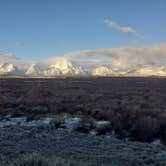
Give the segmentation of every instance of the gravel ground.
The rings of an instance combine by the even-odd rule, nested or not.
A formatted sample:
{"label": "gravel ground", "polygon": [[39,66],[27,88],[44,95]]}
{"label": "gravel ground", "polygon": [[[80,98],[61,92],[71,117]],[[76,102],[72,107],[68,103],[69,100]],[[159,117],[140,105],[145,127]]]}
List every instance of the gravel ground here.
{"label": "gravel ground", "polygon": [[140,165],[147,165],[166,166],[166,146],[162,145],[155,145],[146,143],[142,143],[126,141],[119,140],[111,136],[104,135],[102,136],[98,136],[89,134],[85,134],[77,132],[72,132],[66,129],[55,129],[49,126],[36,126],[31,127],[15,125],[16,126],[8,126],[0,128],[0,165],[8,165],[15,160],[20,158],[24,155],[35,153],[42,155],[49,159],[52,159],[56,157],[59,157],[66,160],[74,161],[77,165],[81,165],[78,163],[83,163],[82,165],[87,165],[91,166],[95,165],[99,166],[108,165],[118,166],[125,165],[129,166],[131,165],[135,166]]}

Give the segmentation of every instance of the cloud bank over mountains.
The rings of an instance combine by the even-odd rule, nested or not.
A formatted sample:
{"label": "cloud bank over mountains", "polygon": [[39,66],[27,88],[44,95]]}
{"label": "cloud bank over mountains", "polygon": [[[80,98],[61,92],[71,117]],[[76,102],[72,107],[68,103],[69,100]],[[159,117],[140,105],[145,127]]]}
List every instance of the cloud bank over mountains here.
{"label": "cloud bank over mountains", "polygon": [[73,59],[90,58],[94,58],[97,56],[110,58],[111,60],[111,65],[113,68],[126,69],[132,68],[136,66],[145,66],[149,65],[156,66],[166,66],[166,44],[157,44],[159,45],[154,45],[145,47],[141,46],[124,47],[118,48],[103,49],[95,50],[86,50],[74,52],[69,53],[65,55],[67,57]]}
{"label": "cloud bank over mountains", "polygon": [[14,69],[24,70],[21,72],[27,75],[40,75],[47,76],[72,75],[70,76],[79,75],[103,75],[107,76],[111,75],[138,76],[147,76],[151,75],[162,76],[166,76],[166,43],[158,44],[145,47],[146,46],[133,46],[127,47],[113,48],[93,50],[84,50],[66,53],[62,58],[55,57],[46,60],[42,60],[39,62],[33,62],[33,64],[29,62],[20,62],[19,60],[11,62],[14,57],[13,54],[8,54],[0,53],[0,66],[1,76],[4,70],[5,75],[6,74],[5,69],[8,68],[8,72],[11,65],[8,67],[2,63],[2,60],[7,59],[11,59],[10,61],[15,67],[12,66],[12,73]]}

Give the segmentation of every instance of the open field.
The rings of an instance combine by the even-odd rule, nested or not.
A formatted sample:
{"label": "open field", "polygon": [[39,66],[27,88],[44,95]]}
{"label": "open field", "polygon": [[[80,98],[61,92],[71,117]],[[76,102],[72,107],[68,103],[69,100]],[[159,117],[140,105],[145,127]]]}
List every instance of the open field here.
{"label": "open field", "polygon": [[[0,128],[1,132],[0,136],[1,162],[12,160],[21,156],[30,154],[34,152],[51,159],[55,159],[55,156],[63,160],[64,164],[69,157],[71,162],[76,162],[76,165],[88,165],[85,161],[89,162],[89,165],[124,165],[166,165],[166,108],[166,78],[135,78],[111,77],[109,78],[55,78],[49,79],[33,78],[0,78]],[[72,127],[68,127],[72,123],[66,122],[72,119],[76,120]],[[43,122],[45,118],[49,118],[49,122]],[[17,119],[18,123],[12,122]],[[24,123],[21,122],[24,117]]]}

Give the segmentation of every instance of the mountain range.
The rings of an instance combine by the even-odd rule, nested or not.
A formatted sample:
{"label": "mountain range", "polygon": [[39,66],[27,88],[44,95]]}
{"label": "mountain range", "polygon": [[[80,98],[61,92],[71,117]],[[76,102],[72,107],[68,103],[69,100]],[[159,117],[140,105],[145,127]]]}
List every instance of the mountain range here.
{"label": "mountain range", "polygon": [[32,65],[25,70],[19,69],[18,68],[18,67],[11,63],[0,63],[0,74],[1,76],[12,75],[23,75],[31,77],[50,77],[69,76],[166,76],[166,68],[164,67],[141,66],[134,69],[122,70],[118,70],[110,68],[112,67],[102,65],[94,68],[89,69],[81,67],[80,65],[76,64],[70,60],[65,58],[58,58],[52,65],[48,65],[48,66],[44,68],[39,64],[30,64]]}

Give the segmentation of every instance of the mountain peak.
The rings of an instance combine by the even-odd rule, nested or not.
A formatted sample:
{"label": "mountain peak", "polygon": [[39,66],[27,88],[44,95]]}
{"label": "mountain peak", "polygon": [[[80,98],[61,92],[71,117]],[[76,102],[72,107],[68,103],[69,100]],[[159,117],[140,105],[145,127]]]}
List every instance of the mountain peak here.
{"label": "mountain peak", "polygon": [[0,67],[0,75],[12,74],[16,74],[14,73],[18,70],[17,69],[13,64],[9,63],[3,63],[5,64],[1,64]]}
{"label": "mountain peak", "polygon": [[39,67],[35,64],[32,64],[28,69],[26,72],[27,75],[32,75],[36,76],[40,74],[40,72],[41,72]]}
{"label": "mountain peak", "polygon": [[0,75],[27,75],[37,77],[47,77],[72,76],[83,76],[87,75],[100,76],[147,76],[161,76],[166,77],[166,67],[164,66],[157,66],[151,65],[137,66],[134,68],[124,70],[115,68],[111,69],[110,67],[104,65],[96,67],[97,68],[93,69],[95,67],[90,68],[83,66],[85,70],[81,69],[81,64],[77,64],[66,58],[55,58],[51,66],[45,65],[45,66],[41,64],[31,64],[31,65],[26,71],[20,68],[20,69],[11,63],[1,63],[0,61]]}
{"label": "mountain peak", "polygon": [[97,76],[110,76],[112,74],[112,70],[109,68],[105,66],[101,66],[96,68],[92,71],[92,75]]}
{"label": "mountain peak", "polygon": [[65,58],[57,58],[54,63],[54,64],[49,67],[52,69],[53,71],[53,69],[57,71],[61,71],[59,72],[63,75],[70,75],[70,76],[83,74],[84,73],[81,67],[79,67],[71,61],[69,59]]}
{"label": "mountain peak", "polygon": [[158,67],[147,66],[143,67],[139,69],[138,68],[137,74],[141,76],[149,76],[153,75],[162,76],[166,76],[165,67]]}

